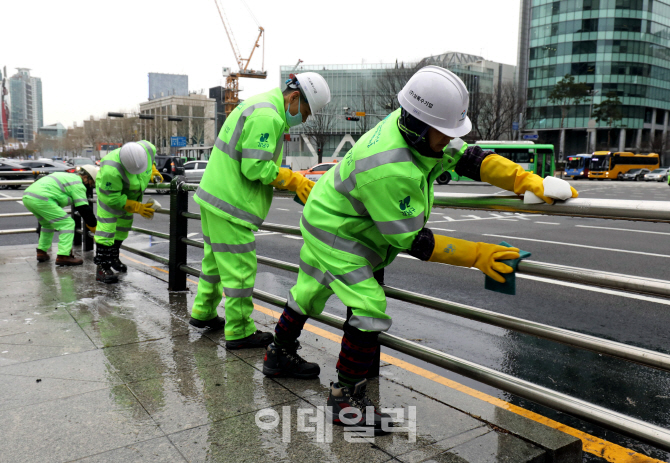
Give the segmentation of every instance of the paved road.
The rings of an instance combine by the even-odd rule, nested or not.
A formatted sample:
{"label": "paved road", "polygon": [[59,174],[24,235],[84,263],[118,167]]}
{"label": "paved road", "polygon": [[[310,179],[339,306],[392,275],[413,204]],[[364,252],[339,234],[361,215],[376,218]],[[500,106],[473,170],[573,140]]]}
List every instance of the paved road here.
{"label": "paved road", "polygon": [[[442,351],[665,427],[670,427],[670,374],[642,367],[548,341],[390,300],[387,308],[395,321],[390,332]],[[386,284],[404,289],[654,350],[669,353],[670,300],[601,289],[584,285],[555,282],[521,275],[517,279],[517,296],[504,296],[484,290],[484,279],[479,271],[422,262],[402,255],[386,270]],[[435,208],[429,224],[435,232],[476,241],[500,242],[504,240],[533,253],[532,260],[668,280],[670,276],[670,227],[665,224],[514,214],[493,214],[486,212]],[[626,438],[453,374],[413,360],[417,364],[475,388],[621,445],[665,461],[670,455]],[[582,198],[641,199],[652,201],[670,201],[670,189],[665,183],[571,182],[579,191]],[[257,238],[258,255],[297,263],[302,238],[277,233],[259,232]],[[257,288],[284,296],[295,281],[295,274],[259,266]],[[276,198],[266,222],[296,226],[303,209],[289,198]],[[501,191],[491,186],[473,183],[438,186],[435,191],[494,194]],[[167,256],[167,242],[135,234],[126,243]],[[136,226],[168,232],[168,216],[157,216],[151,223],[138,218]],[[0,236],[0,245],[36,242],[35,235]],[[0,228],[21,228],[34,226],[33,218],[5,219]],[[333,297],[325,309],[343,317],[345,308]],[[1,213],[23,211],[22,207],[13,201],[0,205]],[[201,249],[190,248],[189,261],[197,268],[202,255]],[[202,239],[197,222],[191,221],[189,232],[191,239]],[[5,191],[4,195],[19,196],[21,191]],[[155,196],[165,204],[169,202],[167,196]],[[197,212],[197,206],[191,199],[189,209]],[[585,461],[602,461],[589,455]]]}

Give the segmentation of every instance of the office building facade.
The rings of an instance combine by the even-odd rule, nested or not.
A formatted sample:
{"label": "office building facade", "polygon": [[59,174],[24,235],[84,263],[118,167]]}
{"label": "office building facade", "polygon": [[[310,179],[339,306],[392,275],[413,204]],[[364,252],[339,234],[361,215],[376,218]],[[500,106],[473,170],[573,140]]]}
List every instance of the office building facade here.
{"label": "office building facade", "polygon": [[11,136],[21,142],[29,142],[34,140],[35,135],[39,128],[43,126],[42,83],[40,78],[31,76],[29,68],[17,68],[17,73],[9,79],[10,111],[9,125]]}
{"label": "office building facade", "polygon": [[[664,162],[668,165],[668,127],[670,115],[670,1],[664,0],[521,0],[518,67],[520,87],[527,97],[525,129],[537,133],[541,141],[560,145],[561,119],[561,107],[548,101],[548,96],[554,86],[567,74],[574,76],[576,81],[585,83],[593,96],[580,104],[570,106],[563,124],[566,132],[562,156],[603,149],[616,151],[659,152],[665,156]],[[622,119],[610,127],[605,120],[596,124],[592,117],[593,107],[615,93],[619,97]]]}
{"label": "office building facade", "polygon": [[148,73],[148,101],[169,96],[189,96],[188,85],[188,75],[182,75],[158,73]]}
{"label": "office building facade", "polygon": [[[307,127],[310,123],[291,128],[284,150],[294,167],[304,168],[318,155],[314,132],[323,132],[325,140],[322,154],[324,159],[333,159],[342,157],[361,135],[371,129],[391,112],[399,107],[397,93],[416,70],[426,65],[437,65],[450,69],[462,79],[470,91],[477,89],[484,94],[491,93],[500,73],[500,79],[513,81],[516,75],[514,66],[498,67],[499,63],[487,62],[482,57],[452,52],[433,56],[411,63],[399,63],[323,65],[280,66],[280,88],[284,90],[286,81],[291,73],[314,72],[323,76],[328,83],[331,91],[331,102],[320,112],[324,115],[318,123],[320,127],[311,129]],[[300,157],[307,157],[313,159],[294,159]],[[355,115],[364,112],[365,116]]]}

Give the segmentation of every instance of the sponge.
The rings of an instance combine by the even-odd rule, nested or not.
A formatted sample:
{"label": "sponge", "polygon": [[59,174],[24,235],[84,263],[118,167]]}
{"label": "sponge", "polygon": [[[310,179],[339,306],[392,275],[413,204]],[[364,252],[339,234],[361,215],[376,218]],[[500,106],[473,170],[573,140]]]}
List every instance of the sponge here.
{"label": "sponge", "polygon": [[[520,260],[531,256],[531,253],[527,251],[519,250],[520,257],[516,259],[498,261],[511,266],[514,272],[507,274],[501,274],[505,279],[505,283],[500,283],[487,276],[485,278],[485,289],[505,294],[512,295],[516,295],[516,273]],[[514,247],[503,240],[499,245],[507,247]]]}

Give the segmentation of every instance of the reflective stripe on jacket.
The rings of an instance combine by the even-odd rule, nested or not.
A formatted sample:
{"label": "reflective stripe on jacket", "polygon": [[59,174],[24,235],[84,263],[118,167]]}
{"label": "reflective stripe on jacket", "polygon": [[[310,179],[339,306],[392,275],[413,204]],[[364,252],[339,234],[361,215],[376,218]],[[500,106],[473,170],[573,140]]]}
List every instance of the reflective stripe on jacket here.
{"label": "reflective stripe on jacket", "polygon": [[310,244],[319,247],[325,252],[348,262],[369,264],[375,269],[389,265],[400,251],[410,249],[415,237],[428,220],[433,203],[433,183],[442,172],[454,166],[462,156],[467,146],[461,139],[453,139],[441,159],[425,157],[406,144],[397,125],[401,110],[397,110],[360,138],[340,162],[317,182],[304,209],[301,224],[304,239]]}
{"label": "reflective stripe on jacket", "polygon": [[221,217],[256,231],[267,215],[272,201],[273,187],[269,184],[276,179],[282,158],[284,132],[287,128],[285,119],[284,100],[281,92],[279,88],[257,95],[244,101],[229,115],[220,132],[214,146],[206,169],[194,199],[202,207]]}
{"label": "reflective stripe on jacket", "polygon": [[148,166],[147,170],[139,174],[131,174],[125,169],[120,160],[120,148],[111,152],[101,159],[100,170],[96,179],[96,186],[99,204],[104,204],[103,208],[112,208],[107,211],[111,213],[115,210],[125,213],[123,209],[128,199],[132,200],[141,201],[144,192],[151,178],[152,167],[154,154],[152,149],[145,146],[147,152],[148,162]]}
{"label": "reflective stripe on jacket", "polygon": [[76,174],[64,172],[55,172],[38,180],[27,188],[23,194],[29,196],[46,201],[50,199],[56,202],[59,206],[64,207],[71,204],[75,204],[75,207],[88,204],[86,192],[86,188],[80,176]]}

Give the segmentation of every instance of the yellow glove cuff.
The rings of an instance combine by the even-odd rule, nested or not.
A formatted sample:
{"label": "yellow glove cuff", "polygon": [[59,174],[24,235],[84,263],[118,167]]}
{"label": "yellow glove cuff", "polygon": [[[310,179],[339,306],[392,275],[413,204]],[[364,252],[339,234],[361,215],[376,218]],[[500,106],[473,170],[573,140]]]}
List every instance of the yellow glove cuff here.
{"label": "yellow glove cuff", "polygon": [[431,262],[437,262],[464,267],[473,267],[477,256],[477,246],[474,242],[438,235],[434,235],[435,245],[433,252],[429,260]]}

